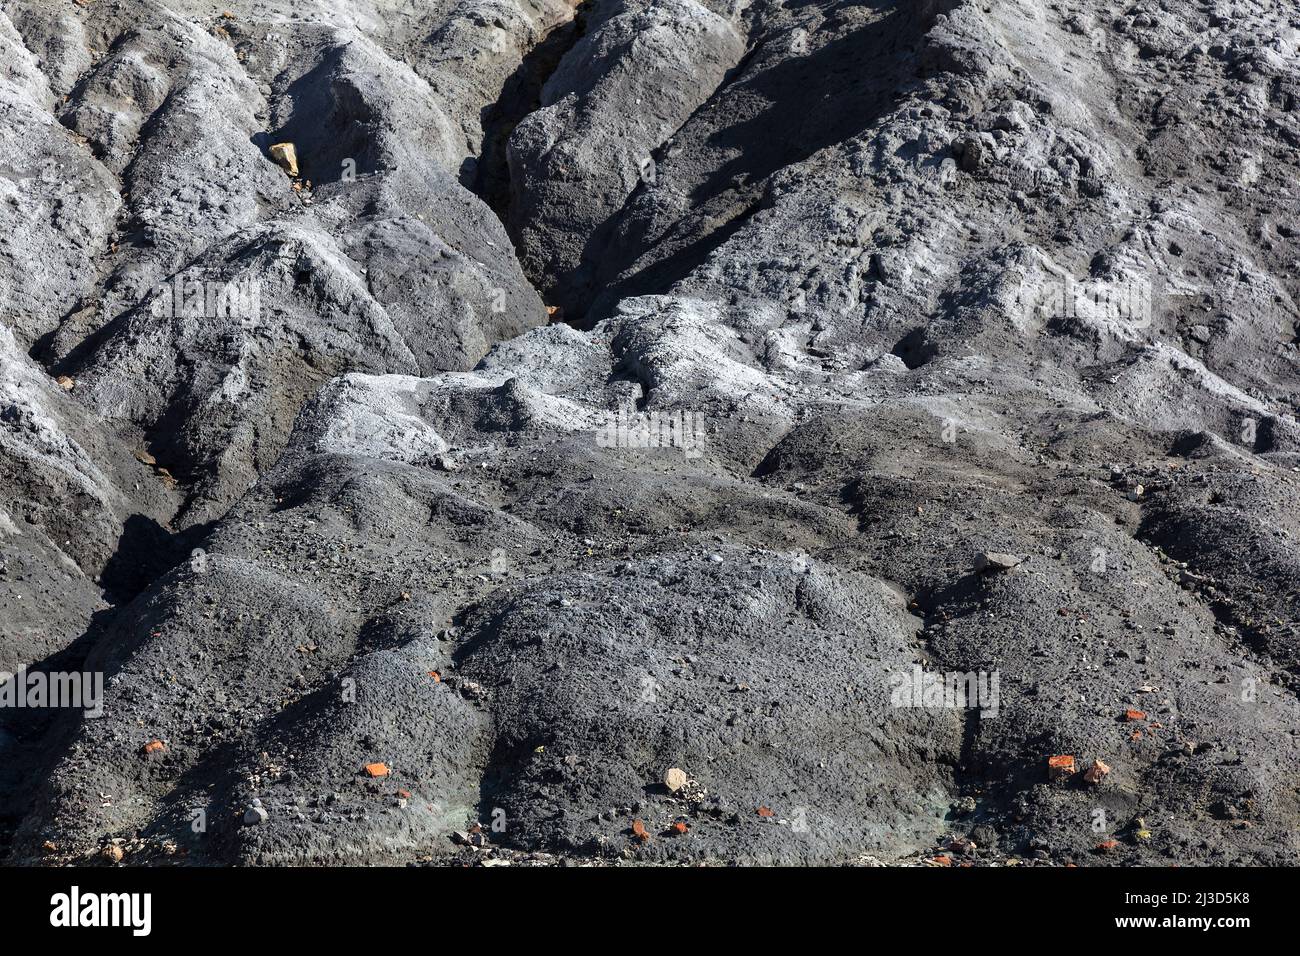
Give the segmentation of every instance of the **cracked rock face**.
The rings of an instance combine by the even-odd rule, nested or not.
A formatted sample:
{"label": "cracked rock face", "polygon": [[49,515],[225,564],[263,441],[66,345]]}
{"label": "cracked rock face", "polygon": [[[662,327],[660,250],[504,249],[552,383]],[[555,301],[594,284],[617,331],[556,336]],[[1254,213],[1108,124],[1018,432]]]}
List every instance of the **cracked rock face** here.
{"label": "cracked rock face", "polygon": [[126,864],[403,864],[415,862],[920,863],[954,851],[976,865],[1279,865],[1300,851],[1300,425],[1300,198],[1300,18],[1277,2],[779,2],[775,0],[507,0],[243,2],[10,0],[0,23],[0,670],[102,675],[102,706],[0,707],[0,854],[15,864],[88,863],[115,846]]}

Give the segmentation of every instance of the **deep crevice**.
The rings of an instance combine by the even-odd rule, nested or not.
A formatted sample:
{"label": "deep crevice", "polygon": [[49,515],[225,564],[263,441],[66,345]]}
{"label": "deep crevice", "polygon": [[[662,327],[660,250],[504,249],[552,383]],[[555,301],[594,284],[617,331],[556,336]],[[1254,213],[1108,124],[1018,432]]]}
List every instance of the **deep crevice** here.
{"label": "deep crevice", "polygon": [[512,188],[508,160],[508,141],[515,129],[527,116],[541,108],[543,87],[558,68],[563,59],[585,34],[587,18],[594,0],[586,0],[576,7],[573,18],[552,28],[525,54],[518,67],[505,82],[499,98],[481,110],[481,121],[484,134],[478,160],[466,160],[461,172],[462,183],[482,199],[509,229]]}

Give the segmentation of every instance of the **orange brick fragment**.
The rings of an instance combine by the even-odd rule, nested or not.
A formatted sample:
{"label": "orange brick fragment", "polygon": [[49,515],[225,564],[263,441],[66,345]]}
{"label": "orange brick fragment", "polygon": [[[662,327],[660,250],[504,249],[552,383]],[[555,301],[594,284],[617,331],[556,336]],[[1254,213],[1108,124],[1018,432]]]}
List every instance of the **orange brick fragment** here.
{"label": "orange brick fragment", "polygon": [[775,816],[775,812],[770,808],[765,806],[761,806],[756,810],[759,817],[771,817]]}
{"label": "orange brick fragment", "polygon": [[650,834],[643,821],[639,819],[635,819],[632,824],[631,830],[634,837],[642,843],[650,841]]}
{"label": "orange brick fragment", "polygon": [[1048,779],[1054,781],[1063,779],[1073,775],[1076,769],[1075,758],[1071,755],[1056,755],[1048,757]]}
{"label": "orange brick fragment", "polygon": [[686,834],[689,828],[685,822],[677,821],[672,825],[672,829],[676,834],[681,835]]}
{"label": "orange brick fragment", "polygon": [[370,777],[375,778],[387,777],[390,771],[384,762],[376,762],[365,765],[364,770]]}
{"label": "orange brick fragment", "polygon": [[1104,852],[1113,849],[1119,845],[1119,841],[1114,839],[1108,839],[1097,844],[1097,850]]}
{"label": "orange brick fragment", "polygon": [[940,855],[931,858],[931,862],[939,866],[947,867],[952,865],[952,858],[947,855]]}
{"label": "orange brick fragment", "polygon": [[1125,710],[1125,721],[1138,721],[1145,720],[1147,716],[1146,712],[1132,708]]}
{"label": "orange brick fragment", "polygon": [[427,673],[433,679],[435,683],[441,683],[441,677],[440,672],[434,670]]}
{"label": "orange brick fragment", "polygon": [[151,754],[165,751],[166,748],[162,741],[155,739],[145,744],[143,749],[145,754]]}

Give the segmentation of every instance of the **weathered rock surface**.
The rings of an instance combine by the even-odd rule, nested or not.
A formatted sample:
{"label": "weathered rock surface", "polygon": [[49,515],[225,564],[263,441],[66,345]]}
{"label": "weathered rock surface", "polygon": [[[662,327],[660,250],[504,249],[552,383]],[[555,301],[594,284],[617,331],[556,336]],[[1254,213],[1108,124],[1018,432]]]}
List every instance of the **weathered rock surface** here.
{"label": "weathered rock surface", "polygon": [[169,490],[153,470],[133,458],[125,441],[103,433],[97,421],[19,349],[11,331],[0,328],[0,482],[7,492],[0,502],[0,589],[6,611],[0,621],[0,670],[9,673],[57,654],[80,637],[94,613],[106,607],[103,591],[119,599],[128,598],[149,581],[118,557],[156,548],[169,539],[165,526],[174,507]]}
{"label": "weathered rock surface", "polygon": [[515,128],[508,145],[512,190],[509,219],[524,269],[549,298],[566,310],[577,310],[590,296],[598,267],[605,254],[611,221],[641,183],[655,181],[655,153],[709,96],[746,52],[738,24],[694,0],[628,0],[622,3],[595,4],[585,20],[586,34],[565,56],[542,90],[542,105]]}
{"label": "weathered rock surface", "polygon": [[[425,5],[234,2],[227,18],[184,0],[76,5],[24,0],[0,13],[0,601],[0,669],[28,664],[105,673],[104,714],[0,711],[0,846],[15,863],[88,862],[130,838],[129,863],[404,863],[533,851],[614,862],[913,862],[969,836],[972,862],[1259,864],[1292,863],[1299,848],[1300,365],[1298,19],[1278,3],[845,3],[463,0]],[[297,181],[269,156],[277,142],[296,144]],[[1048,781],[1051,757],[1072,757],[1075,770]]]}

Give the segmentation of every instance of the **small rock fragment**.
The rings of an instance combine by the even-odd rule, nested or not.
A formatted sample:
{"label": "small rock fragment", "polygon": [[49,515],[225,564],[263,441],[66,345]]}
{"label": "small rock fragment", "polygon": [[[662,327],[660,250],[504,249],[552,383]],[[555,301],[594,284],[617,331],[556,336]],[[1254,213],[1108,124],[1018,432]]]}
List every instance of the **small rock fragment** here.
{"label": "small rock fragment", "polygon": [[248,826],[255,826],[266,822],[268,818],[268,813],[262,806],[250,806],[245,812],[243,819],[244,824]]}
{"label": "small rock fragment", "polygon": [[299,171],[295,144],[288,142],[270,145],[269,151],[272,159],[283,168],[292,177],[298,177]]}
{"label": "small rock fragment", "polygon": [[687,773],[675,767],[670,769],[665,773],[663,782],[670,791],[676,792],[682,789],[688,781]]}
{"label": "small rock fragment", "polygon": [[1024,559],[1010,554],[995,552],[981,552],[975,557],[974,568],[977,573],[998,573],[1008,571],[1022,563]]}
{"label": "small rock fragment", "polygon": [[957,837],[950,841],[948,849],[952,852],[959,855],[973,855],[978,849],[978,844],[970,838],[964,837]]}
{"label": "small rock fragment", "polygon": [[1075,758],[1071,755],[1054,755],[1048,757],[1048,779],[1053,782],[1066,779],[1073,775],[1076,769]]}
{"label": "small rock fragment", "polygon": [[1099,784],[1104,777],[1109,773],[1111,768],[1105,763],[1099,759],[1095,759],[1084,774],[1084,781],[1090,784]]}

